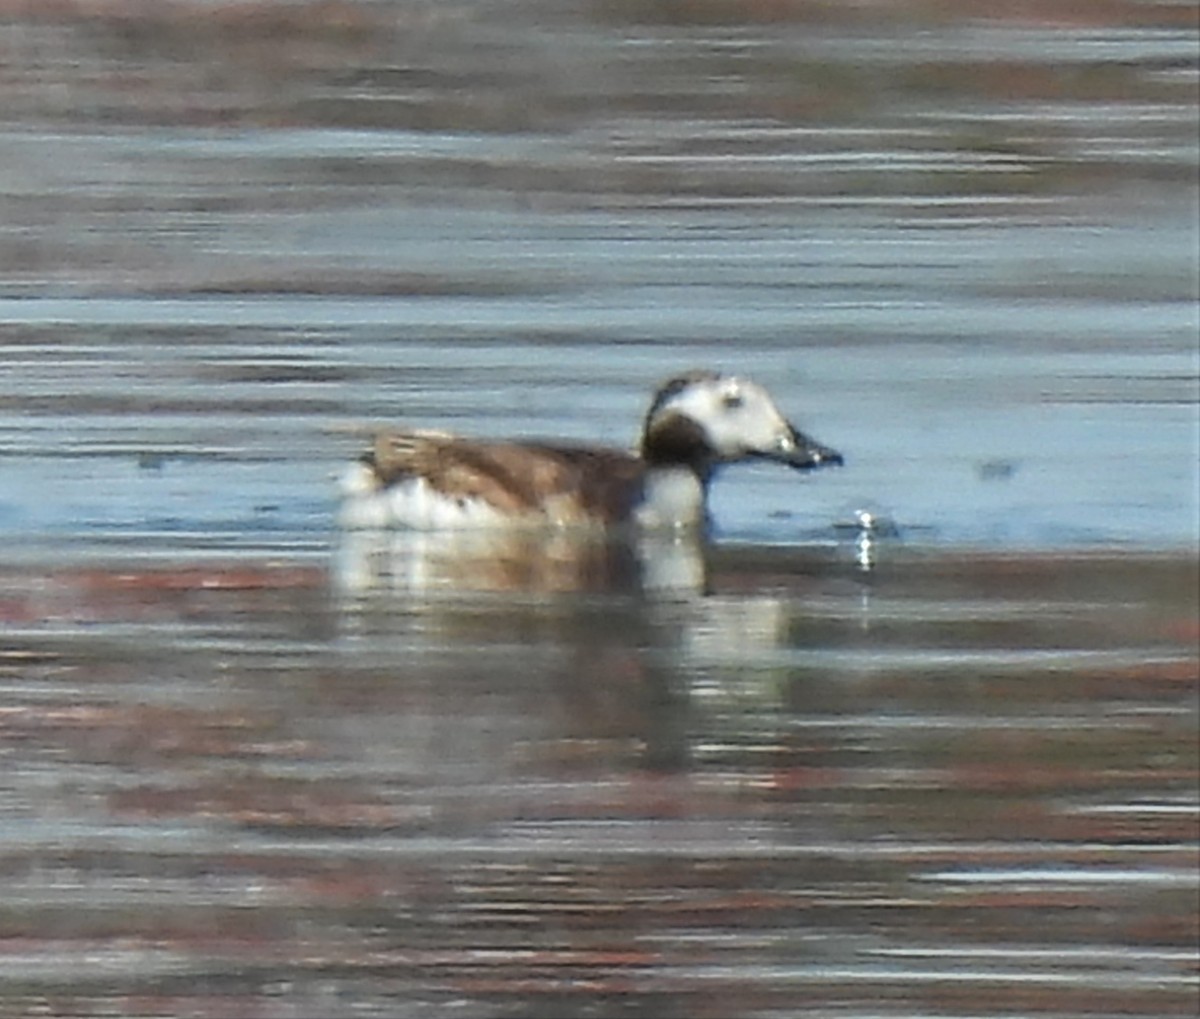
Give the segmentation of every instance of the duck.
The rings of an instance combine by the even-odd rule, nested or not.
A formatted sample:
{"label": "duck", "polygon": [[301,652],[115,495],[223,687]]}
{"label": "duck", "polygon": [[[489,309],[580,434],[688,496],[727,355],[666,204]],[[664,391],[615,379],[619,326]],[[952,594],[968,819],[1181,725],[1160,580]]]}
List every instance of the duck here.
{"label": "duck", "polygon": [[709,526],[708,495],[712,481],[722,466],[743,461],[770,461],[801,471],[844,464],[843,455],[800,431],[782,413],[766,389],[749,378],[700,369],[668,378],[653,393],[635,450],[558,442],[485,440],[425,429],[385,429],[374,432],[368,447],[342,478],[339,523],[346,529],[399,528],[424,531],[518,528],[584,529],[597,532],[629,527],[640,532],[706,532]]}

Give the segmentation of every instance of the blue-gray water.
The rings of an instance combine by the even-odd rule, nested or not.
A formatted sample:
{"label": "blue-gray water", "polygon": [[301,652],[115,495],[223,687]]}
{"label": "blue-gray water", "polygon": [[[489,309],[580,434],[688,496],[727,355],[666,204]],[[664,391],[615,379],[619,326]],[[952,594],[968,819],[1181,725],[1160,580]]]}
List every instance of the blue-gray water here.
{"label": "blue-gray water", "polygon": [[[1188,4],[973,6],[683,3],[78,4],[4,13],[0,159],[0,755],[0,1016],[264,1016],[1193,1015],[1197,987],[1197,574],[1200,487],[1197,22]],[[639,559],[640,550],[539,542],[454,553],[404,536],[345,539],[333,529],[333,475],[357,450],[361,425],[393,420],[481,433],[630,443],[652,386],[678,369],[713,366],[755,376],[808,431],[846,454],[846,468],[802,477],[761,466],[730,469],[714,491],[718,545]],[[869,549],[845,526],[867,507],[899,527]],[[696,590],[655,592],[657,571],[696,572]]]}

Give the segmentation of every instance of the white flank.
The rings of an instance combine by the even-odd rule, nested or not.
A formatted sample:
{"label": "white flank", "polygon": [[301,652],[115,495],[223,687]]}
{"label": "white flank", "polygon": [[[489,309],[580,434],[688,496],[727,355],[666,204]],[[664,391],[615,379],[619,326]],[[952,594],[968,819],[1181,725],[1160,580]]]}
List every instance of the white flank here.
{"label": "white flank", "polygon": [[365,464],[354,465],[342,479],[341,489],[344,497],[340,515],[341,526],[351,529],[372,529],[392,527],[409,528],[417,530],[448,530],[489,528],[517,522],[481,499],[448,497],[436,490],[422,477],[414,477],[386,487],[380,487],[372,470]]}

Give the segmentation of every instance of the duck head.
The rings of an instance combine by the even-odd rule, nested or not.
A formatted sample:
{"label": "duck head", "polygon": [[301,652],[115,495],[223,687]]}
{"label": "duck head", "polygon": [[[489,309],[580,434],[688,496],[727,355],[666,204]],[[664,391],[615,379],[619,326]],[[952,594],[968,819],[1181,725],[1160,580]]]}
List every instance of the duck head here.
{"label": "duck head", "polygon": [[650,466],[687,465],[706,481],[721,464],[757,459],[769,460],[802,470],[843,464],[842,454],[802,433],[784,417],[765,388],[748,379],[709,372],[694,372],[668,380],[657,392],[645,419],[640,454]]}

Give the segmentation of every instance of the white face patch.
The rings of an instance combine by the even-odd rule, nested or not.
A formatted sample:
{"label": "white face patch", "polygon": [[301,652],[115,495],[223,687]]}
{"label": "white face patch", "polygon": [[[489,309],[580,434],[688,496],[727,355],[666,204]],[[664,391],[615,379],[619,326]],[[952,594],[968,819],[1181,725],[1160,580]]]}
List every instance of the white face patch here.
{"label": "white face patch", "polygon": [[789,452],[793,443],[791,427],[764,389],[752,381],[731,377],[698,380],[667,399],[659,410],[659,415],[672,412],[684,415],[703,429],[708,445],[720,459],[732,460],[756,454],[776,454]]}

